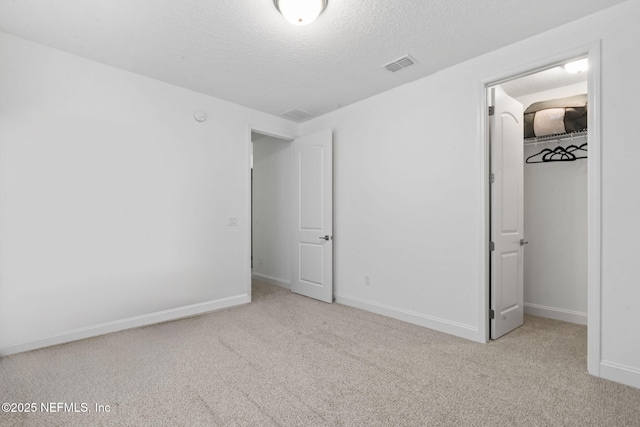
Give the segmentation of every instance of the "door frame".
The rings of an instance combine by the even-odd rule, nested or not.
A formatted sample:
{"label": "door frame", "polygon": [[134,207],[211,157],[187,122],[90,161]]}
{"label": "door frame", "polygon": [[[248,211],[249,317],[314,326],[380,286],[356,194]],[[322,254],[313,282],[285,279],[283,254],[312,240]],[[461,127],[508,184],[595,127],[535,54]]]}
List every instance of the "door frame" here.
{"label": "door frame", "polygon": [[488,312],[490,305],[490,254],[489,250],[490,234],[490,152],[488,102],[487,89],[493,86],[563,64],[575,58],[588,57],[590,66],[588,73],[588,129],[589,155],[587,160],[588,170],[588,200],[587,213],[588,245],[587,249],[588,275],[587,283],[588,309],[588,322],[587,368],[591,375],[600,376],[601,350],[601,210],[602,203],[601,192],[602,181],[601,160],[601,39],[591,43],[543,57],[531,62],[505,70],[492,76],[482,79],[478,83],[478,129],[481,164],[479,179],[483,210],[479,216],[483,232],[479,242],[480,264],[484,270],[483,284],[480,288],[479,303],[479,336],[484,338],[485,342],[489,342],[490,324]]}
{"label": "door frame", "polygon": [[253,148],[251,134],[254,132],[289,141],[290,146],[290,142],[297,138],[295,135],[257,125],[249,125],[247,129],[247,146],[246,169],[247,185],[246,183],[247,192],[246,203],[248,215],[247,244],[247,250],[249,255],[247,259],[247,266],[246,292],[249,298],[249,302],[251,302],[252,288],[252,268],[251,264],[252,248],[252,235],[251,228],[253,223],[252,212],[253,207],[252,198],[252,162]]}

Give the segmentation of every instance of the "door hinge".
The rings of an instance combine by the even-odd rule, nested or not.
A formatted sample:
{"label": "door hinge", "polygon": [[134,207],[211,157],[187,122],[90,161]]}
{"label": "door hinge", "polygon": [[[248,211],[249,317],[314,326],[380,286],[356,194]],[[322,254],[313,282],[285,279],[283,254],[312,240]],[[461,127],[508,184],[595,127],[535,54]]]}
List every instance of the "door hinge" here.
{"label": "door hinge", "polygon": [[495,183],[495,174],[491,173],[490,176],[490,182],[491,184]]}
{"label": "door hinge", "polygon": [[490,251],[494,251],[495,249],[495,243],[491,241],[489,244],[489,247]]}
{"label": "door hinge", "polygon": [[488,112],[489,116],[490,116],[494,115],[495,111],[495,107],[493,106],[489,106],[488,108]]}
{"label": "door hinge", "polygon": [[495,311],[492,309],[490,309],[489,312],[489,319],[495,319]]}

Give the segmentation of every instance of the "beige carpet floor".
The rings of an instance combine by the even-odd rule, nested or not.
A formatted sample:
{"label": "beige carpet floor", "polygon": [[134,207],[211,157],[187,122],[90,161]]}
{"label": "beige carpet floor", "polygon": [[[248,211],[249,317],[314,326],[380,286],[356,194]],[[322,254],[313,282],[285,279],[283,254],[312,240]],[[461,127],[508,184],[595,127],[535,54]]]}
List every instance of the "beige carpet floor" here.
{"label": "beige carpet floor", "polygon": [[[0,402],[44,403],[85,403],[91,412],[14,414],[0,413],[0,425],[5,426],[224,426],[640,426],[640,390],[589,376],[586,371],[586,327],[527,315],[525,326],[490,344],[478,344],[342,305],[321,303],[270,285],[255,282],[251,304],[178,321],[126,331],[6,357],[0,359]],[[109,413],[95,413],[95,404],[110,405]]]}

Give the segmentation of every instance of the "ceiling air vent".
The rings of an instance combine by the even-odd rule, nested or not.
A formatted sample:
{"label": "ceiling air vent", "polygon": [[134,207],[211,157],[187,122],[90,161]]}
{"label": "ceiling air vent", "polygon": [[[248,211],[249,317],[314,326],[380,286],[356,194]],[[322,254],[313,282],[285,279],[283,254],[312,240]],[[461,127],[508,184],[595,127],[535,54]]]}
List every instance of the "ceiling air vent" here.
{"label": "ceiling air vent", "polygon": [[383,67],[392,72],[395,72],[415,64],[416,60],[409,55],[405,56],[383,66]]}
{"label": "ceiling air vent", "polygon": [[295,121],[301,121],[309,118],[312,117],[312,114],[305,111],[296,109],[292,109],[285,112],[281,114],[281,116]]}
{"label": "ceiling air vent", "polygon": [[388,70],[392,72],[398,71],[402,69],[402,68],[398,63],[394,62],[391,63],[384,66],[387,70]]}

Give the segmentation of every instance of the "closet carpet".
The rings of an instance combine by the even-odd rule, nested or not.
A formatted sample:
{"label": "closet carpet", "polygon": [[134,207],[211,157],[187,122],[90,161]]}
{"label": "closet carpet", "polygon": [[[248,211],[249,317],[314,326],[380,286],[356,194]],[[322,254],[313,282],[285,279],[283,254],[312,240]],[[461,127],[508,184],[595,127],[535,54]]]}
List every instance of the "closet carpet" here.
{"label": "closet carpet", "polygon": [[[640,390],[589,376],[586,370],[586,327],[527,315],[524,326],[490,344],[479,344],[339,304],[327,304],[294,294],[281,288],[257,282],[253,285],[253,303],[200,316],[112,334],[2,358],[0,362],[0,402],[33,403],[75,403],[77,412],[0,413],[1,426],[459,426],[640,426]],[[95,413],[95,405],[110,405],[110,412]],[[83,403],[90,412],[82,412]]]}

